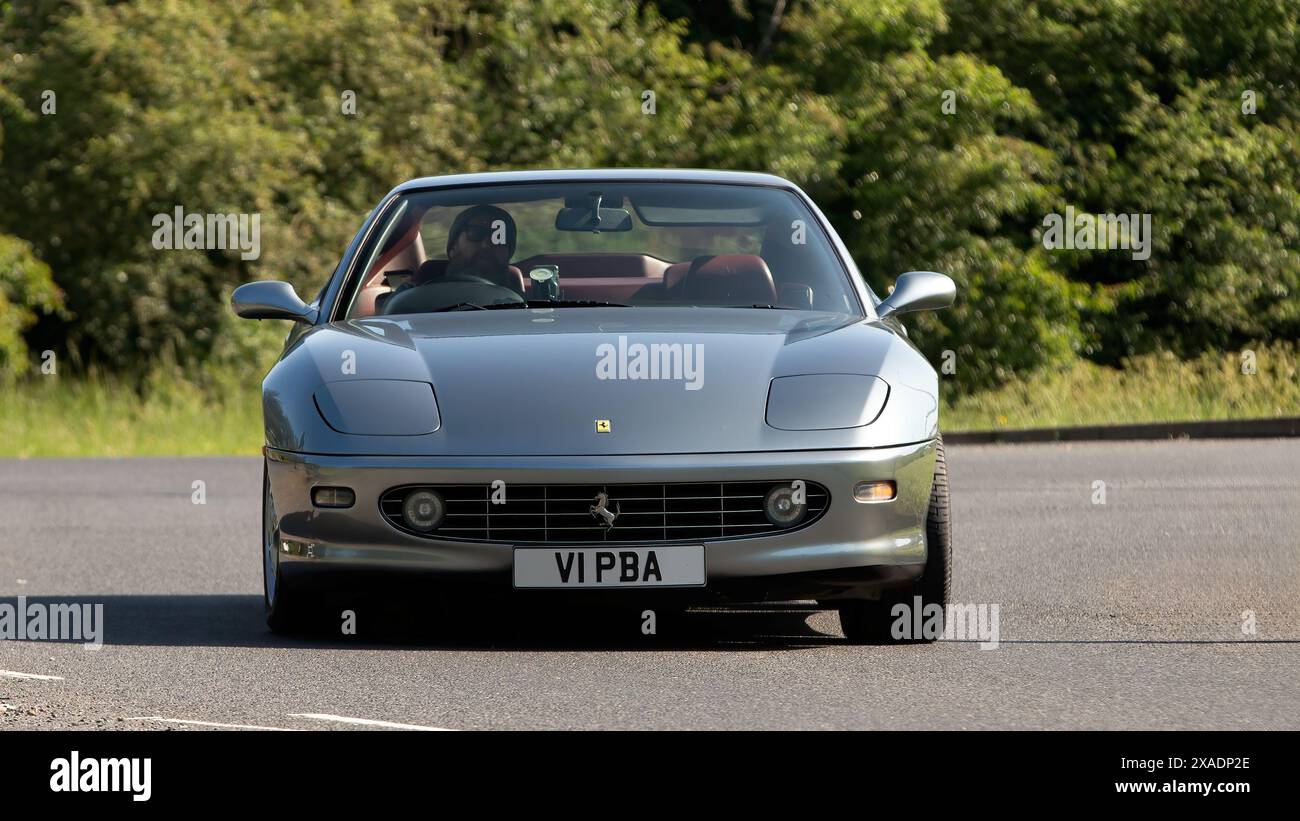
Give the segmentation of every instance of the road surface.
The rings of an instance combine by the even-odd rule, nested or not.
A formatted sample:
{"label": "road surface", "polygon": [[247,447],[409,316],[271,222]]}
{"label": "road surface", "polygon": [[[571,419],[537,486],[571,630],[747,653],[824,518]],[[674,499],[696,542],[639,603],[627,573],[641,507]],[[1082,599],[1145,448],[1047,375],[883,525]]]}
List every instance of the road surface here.
{"label": "road surface", "polygon": [[[955,600],[999,607],[1000,642],[996,650],[957,640],[929,646],[859,647],[844,643],[835,616],[803,605],[734,612],[698,611],[667,619],[652,639],[623,617],[507,613],[472,604],[441,612],[416,600],[387,605],[359,602],[356,635],[274,636],[263,625],[259,555],[260,462],[254,458],[203,458],[0,461],[0,602],[103,603],[106,628],[101,649],[53,641],[0,641],[0,728],[206,729],[213,725],[294,729],[415,727],[448,729],[641,728],[1141,728],[1300,729],[1300,439],[949,447],[955,533]],[[205,504],[194,504],[194,482],[204,482]]]}

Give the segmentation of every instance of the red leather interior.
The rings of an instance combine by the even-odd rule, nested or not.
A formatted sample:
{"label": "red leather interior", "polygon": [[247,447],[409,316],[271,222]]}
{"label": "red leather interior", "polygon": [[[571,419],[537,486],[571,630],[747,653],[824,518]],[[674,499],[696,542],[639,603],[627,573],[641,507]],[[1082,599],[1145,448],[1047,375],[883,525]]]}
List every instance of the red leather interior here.
{"label": "red leather interior", "polygon": [[540,254],[514,263],[526,272],[540,265],[555,265],[559,267],[561,279],[570,278],[633,278],[661,280],[669,263],[647,255],[630,253],[610,253],[606,254]]}
{"label": "red leather interior", "polygon": [[771,273],[765,261],[760,256],[741,254],[729,254],[710,257],[700,257],[695,260],[680,286],[688,300],[709,303],[733,305],[766,304],[776,304],[776,290]]}
{"label": "red leather interior", "polygon": [[[534,256],[508,267],[505,285],[526,296],[528,280],[523,272],[539,265],[559,266],[562,295],[566,299],[648,304],[662,301],[728,305],[775,304],[795,308],[810,309],[812,304],[812,290],[801,283],[783,283],[779,298],[770,269],[764,260],[757,255],[733,254],[697,257],[693,262],[672,263],[639,254],[548,254]],[[369,316],[381,311],[390,289],[377,274],[360,292],[354,316]],[[445,276],[448,262],[444,258],[424,261],[411,277],[411,284],[420,285]]]}
{"label": "red leather interior", "polygon": [[369,273],[372,277],[379,272],[384,270],[388,263],[401,253],[407,250],[419,235],[420,224],[419,220],[413,220],[401,236],[395,242],[391,242],[387,250],[382,253],[372,266]]}
{"label": "red leather interior", "polygon": [[362,288],[357,295],[353,317],[364,317],[376,315],[382,306],[383,299],[390,293],[390,288],[383,282],[382,278],[376,278],[373,284]]}
{"label": "red leather interior", "polygon": [[649,299],[662,292],[665,271],[672,267],[667,262],[647,255],[628,253],[610,253],[606,254],[540,254],[518,262],[519,267],[526,271],[542,265],[558,266],[560,286],[566,299],[618,302],[626,302],[643,298]]}
{"label": "red leather interior", "polygon": [[664,272],[663,285],[665,290],[670,292],[679,287],[684,278],[689,271],[692,263],[685,262],[669,265]]}
{"label": "red leather interior", "polygon": [[565,299],[605,301],[625,303],[638,297],[660,292],[662,287],[661,281],[636,278],[608,277],[598,277],[578,278],[567,280],[561,274],[561,287]]}

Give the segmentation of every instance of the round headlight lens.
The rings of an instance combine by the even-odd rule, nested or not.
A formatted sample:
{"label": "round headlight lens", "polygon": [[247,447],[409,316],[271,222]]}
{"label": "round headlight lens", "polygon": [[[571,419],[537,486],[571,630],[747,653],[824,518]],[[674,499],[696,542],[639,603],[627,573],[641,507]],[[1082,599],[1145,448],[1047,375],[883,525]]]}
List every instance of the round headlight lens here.
{"label": "round headlight lens", "polygon": [[441,496],[436,492],[428,490],[415,490],[406,495],[403,505],[403,517],[407,526],[419,531],[428,531],[437,527],[441,522],[445,513],[445,504]]}
{"label": "round headlight lens", "polygon": [[764,505],[766,516],[771,523],[779,527],[789,527],[795,525],[803,519],[807,511],[806,497],[796,502],[794,488],[789,485],[781,485],[771,488],[766,495]]}

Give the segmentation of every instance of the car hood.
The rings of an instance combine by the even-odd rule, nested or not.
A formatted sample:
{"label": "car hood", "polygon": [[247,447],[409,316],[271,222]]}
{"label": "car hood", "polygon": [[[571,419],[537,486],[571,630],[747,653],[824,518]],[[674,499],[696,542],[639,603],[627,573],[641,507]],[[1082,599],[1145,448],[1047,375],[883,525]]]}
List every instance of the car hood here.
{"label": "car hood", "polygon": [[[929,438],[937,427],[934,372],[912,347],[880,323],[837,314],[755,309],[662,308],[578,308],[477,311],[371,318],[319,326],[298,340],[265,382],[268,444],[306,452],[432,455],[573,455],[707,453],[882,446]],[[887,412],[863,427],[834,430],[779,430],[766,423],[766,407],[773,378],[809,374],[855,374],[878,377],[888,383]],[[415,435],[349,435],[324,424],[312,396],[317,390],[356,380],[428,381],[436,398],[436,430]],[[366,413],[388,414],[381,390]],[[369,387],[348,389],[365,397]]]}

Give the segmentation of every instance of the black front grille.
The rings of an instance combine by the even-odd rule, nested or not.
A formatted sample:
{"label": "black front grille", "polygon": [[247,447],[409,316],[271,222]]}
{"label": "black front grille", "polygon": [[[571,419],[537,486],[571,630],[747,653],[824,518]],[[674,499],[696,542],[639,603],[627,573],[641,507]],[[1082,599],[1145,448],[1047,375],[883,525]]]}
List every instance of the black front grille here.
{"label": "black front grille", "polygon": [[[408,485],[389,489],[380,499],[381,514],[394,527],[417,536],[454,541],[484,541],[529,544],[597,542],[677,542],[744,538],[803,528],[822,516],[830,500],[825,487],[805,481],[808,510],[802,521],[792,527],[781,528],[768,522],[763,508],[766,494],[774,487],[791,484],[787,481],[581,485],[536,485],[510,484],[504,487],[505,502],[492,503],[492,486],[482,484]],[[446,502],[446,515],[440,526],[431,532],[415,532],[403,523],[402,504],[407,494],[418,489],[436,490]],[[600,493],[608,494],[608,509],[619,514],[613,527],[606,527],[591,511]]]}

